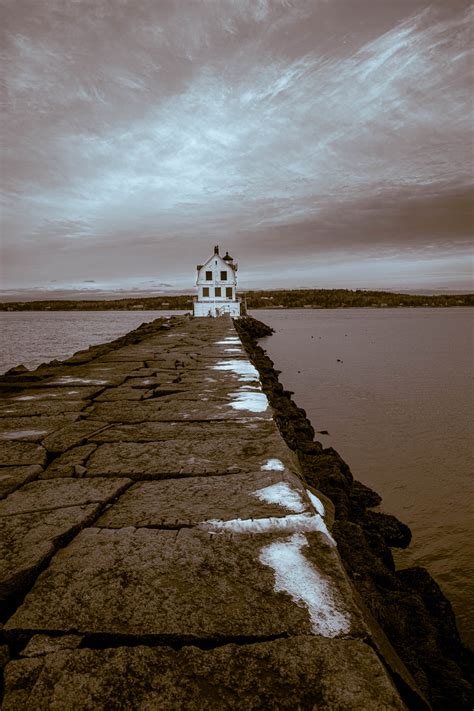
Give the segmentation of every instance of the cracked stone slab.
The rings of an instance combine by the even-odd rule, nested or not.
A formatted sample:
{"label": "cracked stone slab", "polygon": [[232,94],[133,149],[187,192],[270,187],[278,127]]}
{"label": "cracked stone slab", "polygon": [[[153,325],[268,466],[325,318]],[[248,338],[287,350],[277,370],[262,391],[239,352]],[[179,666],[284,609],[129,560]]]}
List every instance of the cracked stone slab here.
{"label": "cracked stone slab", "polygon": [[93,444],[85,444],[85,445],[74,447],[58,457],[54,459],[47,469],[40,476],[41,479],[50,479],[64,477],[69,477],[82,476],[86,471],[84,464],[92,452],[96,449],[97,445]]}
{"label": "cracked stone slab", "polygon": [[267,439],[268,452],[276,452],[286,445],[283,441],[274,421],[243,422],[239,421],[224,422],[220,421],[194,422],[178,422],[145,422],[137,424],[113,424],[102,430],[90,435],[89,439],[94,442],[150,442],[164,441],[176,438],[199,438],[206,439],[218,437],[223,437],[230,441],[240,441],[252,438]]}
{"label": "cracked stone slab", "polygon": [[61,453],[76,445],[83,443],[87,437],[108,427],[109,423],[105,421],[91,420],[85,419],[66,426],[56,431],[44,439],[42,443],[45,448],[50,452],[55,453]]}
{"label": "cracked stone slab", "polygon": [[35,481],[27,484],[20,489],[14,492],[7,498],[0,502],[0,518],[20,514],[56,509],[64,507],[84,505],[95,503],[106,503],[124,491],[130,483],[130,479],[60,479],[52,481]]}
{"label": "cracked stone slab", "polygon": [[51,637],[47,635],[40,634],[32,636],[25,648],[21,653],[21,657],[36,657],[54,653],[59,651],[76,649],[81,643],[84,637],[76,635],[65,635],[58,637]]}
{"label": "cracked stone slab", "polygon": [[95,402],[125,400],[138,401],[142,399],[146,396],[147,392],[146,390],[129,387],[123,385],[115,388],[106,388],[95,400]]}
{"label": "cracked stone slab", "polygon": [[137,382],[135,386],[142,387],[139,383],[140,379],[156,378],[160,382],[165,382],[167,383],[172,382],[170,378],[176,378],[178,374],[171,373],[168,371],[159,371],[155,368],[149,368],[144,366],[136,370],[130,372],[126,382],[129,383],[136,380]]}
{"label": "cracked stone slab", "polygon": [[76,370],[73,375],[61,375],[47,382],[48,387],[55,386],[67,387],[74,389],[79,387],[90,386],[107,387],[120,385],[124,380],[127,374],[128,370],[121,370],[117,372],[113,369],[104,368],[96,369],[89,368],[82,374],[78,374]]}
{"label": "cracked stone slab", "polygon": [[260,709],[306,709],[330,711],[379,711],[383,709],[403,711],[405,707],[376,654],[369,646],[358,640],[332,640],[298,636],[292,638],[261,642],[250,645],[229,644],[208,651],[190,646],[177,651],[167,647],[123,647],[102,650],[82,649],[61,651],[41,657],[11,661],[6,667],[4,711],[21,711],[59,709],[106,711],[116,707],[118,699],[121,707],[134,711],[149,709],[172,711],[176,709],[204,709],[218,711]]}
{"label": "cracked stone slab", "polygon": [[78,419],[78,413],[71,413],[69,414],[64,414],[59,417],[55,416],[50,417],[46,416],[21,417],[11,418],[0,418],[0,440],[16,440],[38,442],[45,438],[49,434],[62,427]]}
{"label": "cracked stone slab", "polygon": [[0,467],[0,499],[8,495],[23,485],[37,478],[43,470],[41,466],[37,465],[13,466],[4,467]]}
{"label": "cracked stone slab", "polygon": [[47,453],[45,448],[38,444],[30,442],[12,441],[0,441],[0,465],[5,466],[19,466],[36,464],[42,466],[46,463]]}
{"label": "cracked stone slab", "polygon": [[255,437],[244,440],[228,440],[224,437],[216,435],[211,439],[204,440],[198,438],[176,437],[168,441],[139,443],[129,442],[118,442],[101,444],[92,454],[87,463],[87,476],[97,476],[120,475],[137,477],[156,474],[201,473],[259,470],[269,459],[270,450],[272,458],[278,458],[284,467],[290,468],[295,465],[284,442],[277,448],[268,449],[268,440]]}
{"label": "cracked stone slab", "polygon": [[25,402],[11,401],[0,406],[0,417],[27,417],[43,415],[53,416],[68,412],[79,412],[90,403],[90,401],[76,400],[42,400],[38,401],[33,401]]}
{"label": "cracked stone slab", "polygon": [[155,355],[154,351],[144,351],[133,353],[123,353],[120,351],[116,351],[107,356],[101,357],[100,362],[106,364],[110,364],[121,363],[137,365],[144,364],[146,360],[153,359]]}
{"label": "cracked stone slab", "polygon": [[[240,638],[254,639],[284,635],[311,634],[316,631],[315,625],[324,625],[327,614],[326,602],[310,604],[285,591],[274,569],[259,560],[267,546],[289,540],[272,534],[246,535],[211,534],[194,528],[172,531],[140,528],[110,529],[89,528],[84,530],[65,548],[61,549],[38,579],[20,607],[4,626],[8,635],[58,632],[91,635],[116,635],[157,637],[161,640],[225,640]],[[353,594],[334,549],[320,543],[319,534],[308,533],[303,538],[310,557],[300,555],[290,575],[307,572],[327,590],[345,635],[366,637],[367,629],[353,598]],[[330,636],[339,635],[338,628]]]}
{"label": "cracked stone slab", "polygon": [[49,559],[62,542],[76,533],[84,526],[93,522],[101,507],[97,503],[84,506],[80,506],[1,517],[0,522],[0,600],[5,602],[23,593],[31,586],[39,570]]}
{"label": "cracked stone slab", "polygon": [[41,388],[31,389],[23,391],[19,394],[15,395],[9,399],[13,402],[31,402],[35,403],[39,400],[87,400],[93,398],[96,394],[102,390],[102,387],[79,387],[75,388],[57,387],[53,388],[45,386]]}
{"label": "cracked stone slab", "polygon": [[[269,404],[262,400],[264,410],[255,412],[246,408],[237,409],[230,404],[231,400],[217,400],[205,402],[194,400],[180,400],[176,403],[163,398],[157,398],[138,403],[133,402],[121,403],[96,403],[88,419],[96,418],[104,421],[127,423],[153,421],[176,421],[197,420],[201,421],[220,420],[256,420],[263,421],[272,419],[272,412]],[[239,401],[233,400],[234,404]]]}
{"label": "cracked stone slab", "polygon": [[300,511],[309,511],[311,507],[301,483],[296,476],[281,472],[257,472],[250,474],[234,474],[228,477],[216,476],[144,482],[134,485],[102,515],[95,525],[99,527],[112,528],[135,527],[161,527],[168,528],[184,526],[193,526],[210,519],[228,520],[238,518],[247,519],[285,516],[296,510],[277,503],[266,502],[260,491],[282,482],[291,490],[295,492],[295,500],[301,499]]}
{"label": "cracked stone slab", "polygon": [[168,378],[161,376],[150,375],[150,376],[129,377],[125,382],[126,385],[132,388],[148,390],[163,387],[167,387],[177,392],[190,388],[188,386],[184,386],[180,383],[174,382],[178,377],[174,372]]}

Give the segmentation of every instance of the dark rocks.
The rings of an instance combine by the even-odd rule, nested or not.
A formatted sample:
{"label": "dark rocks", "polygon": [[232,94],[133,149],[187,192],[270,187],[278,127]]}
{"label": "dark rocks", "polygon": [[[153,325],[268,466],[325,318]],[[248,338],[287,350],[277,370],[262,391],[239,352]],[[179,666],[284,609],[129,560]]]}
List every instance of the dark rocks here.
{"label": "dark rocks", "polygon": [[410,544],[412,536],[411,532],[408,526],[399,521],[396,517],[388,514],[370,511],[365,511],[362,523],[364,530],[377,533],[381,536],[385,544],[390,547],[405,548]]}

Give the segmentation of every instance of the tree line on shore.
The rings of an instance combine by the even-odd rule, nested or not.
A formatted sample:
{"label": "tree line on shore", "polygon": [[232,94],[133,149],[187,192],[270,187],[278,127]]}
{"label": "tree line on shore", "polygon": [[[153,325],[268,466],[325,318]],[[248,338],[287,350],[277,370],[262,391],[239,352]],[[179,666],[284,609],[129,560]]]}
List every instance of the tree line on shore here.
{"label": "tree line on shore", "polygon": [[[440,295],[406,294],[392,292],[340,289],[301,289],[297,290],[248,291],[240,295],[246,300],[248,309],[297,308],[346,308],[361,307],[384,308],[413,307],[449,307],[474,305],[474,294],[444,294]],[[43,300],[0,303],[0,311],[24,311],[111,310],[192,310],[193,297],[187,294],[104,300]]]}

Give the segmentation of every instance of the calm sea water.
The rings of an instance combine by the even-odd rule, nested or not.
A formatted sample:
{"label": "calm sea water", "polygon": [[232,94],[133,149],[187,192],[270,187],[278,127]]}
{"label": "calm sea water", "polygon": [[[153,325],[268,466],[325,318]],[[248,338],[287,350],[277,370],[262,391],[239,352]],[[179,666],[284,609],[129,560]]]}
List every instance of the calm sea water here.
{"label": "calm sea water", "polygon": [[142,324],[163,316],[177,315],[185,311],[141,311],[50,311],[0,312],[0,374],[21,363],[32,370],[42,363],[55,359],[65,359],[77,351],[89,346],[114,340]]}
{"label": "calm sea water", "polygon": [[428,568],[454,606],[461,634],[467,643],[474,645],[474,564],[473,469],[474,439],[472,425],[474,398],[472,363],[474,363],[473,322],[474,311],[460,308],[428,309],[258,310],[253,315],[273,327],[276,333],[260,342],[282,373],[279,380],[294,393],[295,402],[304,409],[316,430],[328,430],[330,436],[316,435],[321,442],[336,449],[350,466],[354,476],[377,491],[383,498],[382,508],[408,524],[413,532],[413,541],[408,551],[396,555],[400,567],[419,565]]}
{"label": "calm sea water", "polygon": [[[276,333],[260,342],[282,373],[279,378],[288,389],[295,391],[294,401],[305,409],[316,430],[329,430],[329,436],[317,436],[327,446],[335,447],[349,464],[356,477],[383,495],[383,509],[410,525],[414,538],[409,550],[396,556],[400,566],[421,565],[429,569],[453,604],[464,640],[474,646],[474,613],[471,605],[474,589],[474,535],[472,462],[474,451],[471,421],[474,399],[472,376],[474,311],[460,308],[430,309],[258,310],[252,314],[273,327]],[[30,368],[55,358],[63,358],[88,345],[112,340],[146,321],[177,312],[14,312],[0,313],[2,344],[1,372],[22,362]]]}

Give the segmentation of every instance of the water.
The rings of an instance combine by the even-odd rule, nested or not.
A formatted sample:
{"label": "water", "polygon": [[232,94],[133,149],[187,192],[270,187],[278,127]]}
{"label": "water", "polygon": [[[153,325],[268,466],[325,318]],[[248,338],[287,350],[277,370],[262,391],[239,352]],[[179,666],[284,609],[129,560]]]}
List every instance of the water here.
{"label": "water", "polygon": [[252,315],[273,327],[277,333],[260,341],[280,371],[280,381],[295,394],[294,401],[306,410],[315,430],[329,430],[329,436],[316,435],[324,445],[334,447],[349,464],[355,477],[374,489],[383,497],[383,510],[392,513],[409,525],[413,533],[413,541],[408,551],[396,555],[399,566],[421,565],[428,568],[454,606],[461,634],[467,643],[474,646],[474,615],[471,606],[474,588],[473,493],[472,463],[474,451],[471,421],[474,399],[472,378],[473,348],[473,312],[463,308],[427,309],[257,310]]}
{"label": "water", "polygon": [[[326,446],[334,446],[347,461],[356,477],[383,495],[383,508],[411,526],[414,538],[409,550],[396,556],[401,566],[422,565],[429,569],[455,607],[460,632],[467,643],[474,644],[474,615],[469,605],[473,595],[473,480],[471,472],[473,441],[470,419],[474,400],[471,374],[473,352],[472,310],[459,308],[424,309],[258,310],[252,315],[274,327],[276,334],[260,342],[282,373],[279,379],[293,392],[296,403],[305,409],[316,430],[329,430],[330,436],[317,435]],[[3,354],[0,364],[0,372],[22,362],[30,368],[55,358],[63,358],[89,345],[113,340],[146,321],[180,312],[126,311],[82,312],[0,312]]]}
{"label": "water", "polygon": [[31,370],[44,362],[48,362],[54,359],[65,359],[77,351],[92,345],[111,341],[127,333],[142,324],[164,316],[177,315],[186,311],[50,311],[0,312],[1,351],[0,356],[0,374],[21,363]]}

